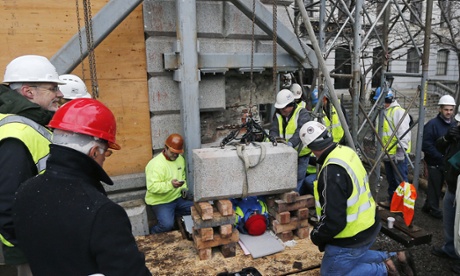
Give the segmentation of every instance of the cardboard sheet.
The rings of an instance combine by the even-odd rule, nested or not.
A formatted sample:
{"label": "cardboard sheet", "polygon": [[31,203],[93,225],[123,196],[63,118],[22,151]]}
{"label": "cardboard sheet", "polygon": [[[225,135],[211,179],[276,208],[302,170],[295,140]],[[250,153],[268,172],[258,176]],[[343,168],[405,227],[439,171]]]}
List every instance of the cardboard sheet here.
{"label": "cardboard sheet", "polygon": [[284,244],[277,237],[273,235],[267,230],[263,235],[257,236],[253,236],[240,233],[240,240],[251,254],[253,258],[257,258],[270,255],[284,250]]}

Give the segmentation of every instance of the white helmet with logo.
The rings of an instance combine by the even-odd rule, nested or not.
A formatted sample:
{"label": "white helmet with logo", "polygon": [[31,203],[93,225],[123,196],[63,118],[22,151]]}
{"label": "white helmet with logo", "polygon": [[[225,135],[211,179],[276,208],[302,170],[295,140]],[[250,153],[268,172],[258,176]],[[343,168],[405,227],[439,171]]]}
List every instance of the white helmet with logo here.
{"label": "white helmet with logo", "polygon": [[285,107],[289,104],[293,102],[294,102],[294,97],[291,91],[287,89],[282,89],[284,90],[279,91],[276,98],[275,108],[280,109],[284,108]]}
{"label": "white helmet with logo", "polygon": [[293,94],[294,95],[294,99],[300,99],[302,95],[302,89],[300,85],[296,83],[295,83],[291,85],[290,90]]}
{"label": "white helmet with logo", "polygon": [[59,75],[59,79],[65,83],[65,85],[59,85],[59,89],[64,94],[63,98],[66,99],[70,99],[68,100],[79,98],[92,98],[90,94],[88,93],[87,88],[85,84],[78,76],[70,74]]}
{"label": "white helmet with logo", "polygon": [[35,55],[25,55],[16,58],[10,62],[7,66],[5,71],[3,83],[32,82],[45,82],[61,84],[66,84],[59,80],[58,74],[56,69],[46,57]]}
{"label": "white helmet with logo", "polygon": [[450,105],[454,106],[456,105],[455,101],[453,97],[449,95],[446,95],[442,96],[439,100],[438,105]]}
{"label": "white helmet with logo", "polygon": [[303,144],[313,150],[320,150],[326,147],[330,144],[332,144],[333,140],[328,131],[326,126],[316,121],[309,121],[302,126],[299,132],[299,136]]}

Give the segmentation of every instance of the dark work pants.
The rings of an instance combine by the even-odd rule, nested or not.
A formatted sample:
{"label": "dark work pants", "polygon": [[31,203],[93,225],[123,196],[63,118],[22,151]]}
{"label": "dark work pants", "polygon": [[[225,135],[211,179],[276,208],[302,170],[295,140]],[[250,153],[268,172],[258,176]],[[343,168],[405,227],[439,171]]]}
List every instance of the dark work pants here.
{"label": "dark work pants", "polygon": [[441,196],[442,187],[444,182],[444,175],[443,168],[439,166],[428,166],[428,184],[426,192],[427,197],[425,202],[425,206],[429,207],[433,210],[440,211],[439,203]]}

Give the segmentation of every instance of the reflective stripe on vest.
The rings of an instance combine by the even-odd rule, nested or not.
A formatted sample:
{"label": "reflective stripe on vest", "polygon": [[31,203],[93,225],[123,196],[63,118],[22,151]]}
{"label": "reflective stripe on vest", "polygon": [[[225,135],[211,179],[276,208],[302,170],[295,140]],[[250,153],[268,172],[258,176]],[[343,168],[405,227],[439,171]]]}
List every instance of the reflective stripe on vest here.
{"label": "reflective stripe on vest", "polygon": [[38,173],[43,173],[46,167],[46,161],[49,155],[49,144],[51,143],[52,133],[51,131],[39,124],[27,118],[18,115],[0,114],[0,141],[7,138],[16,138],[22,141],[27,147],[37,168]]}
{"label": "reflective stripe on vest", "polygon": [[[283,125],[284,118],[281,114],[277,113],[276,114],[278,120],[279,132],[279,136],[283,138],[288,142],[289,140],[294,134],[297,129],[298,125],[297,124],[300,111],[303,107],[299,106],[298,104],[287,124],[286,128],[284,130]],[[299,152],[299,156],[304,156],[311,153],[311,150],[307,147],[302,145],[303,147],[301,151]],[[294,148],[298,151],[298,146]]]}
{"label": "reflective stripe on vest", "polygon": [[[382,141],[385,146],[388,142],[395,129],[395,123],[393,119],[394,114],[397,109],[403,109],[399,106],[395,106],[386,110],[386,118],[384,118],[383,129],[382,137]],[[388,152],[390,154],[394,155],[396,152],[398,147],[396,135],[394,135],[394,136],[387,148],[390,147],[396,143],[396,145],[391,148]],[[408,148],[406,151],[408,153],[410,152],[411,144],[409,141]],[[390,126],[390,122],[388,122],[387,118],[389,118],[391,122],[391,128]]]}
{"label": "reflective stripe on vest", "polygon": [[[357,154],[350,148],[340,145],[329,154],[324,163],[323,168],[330,164],[334,164],[340,166],[346,170],[353,184],[353,192],[347,200],[347,217],[346,219],[347,223],[345,227],[335,238],[342,238],[353,237],[358,233],[371,227],[375,222],[375,203],[370,190],[368,176]],[[314,182],[314,194],[317,214],[322,214],[322,207],[320,204],[317,181]]]}

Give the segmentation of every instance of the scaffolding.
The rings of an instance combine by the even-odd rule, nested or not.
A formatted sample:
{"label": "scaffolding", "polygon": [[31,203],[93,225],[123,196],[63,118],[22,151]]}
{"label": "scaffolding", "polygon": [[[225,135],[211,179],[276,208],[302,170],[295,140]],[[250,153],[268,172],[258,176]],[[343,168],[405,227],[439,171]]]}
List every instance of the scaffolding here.
{"label": "scaffolding", "polygon": [[[317,85],[325,84],[322,94],[327,92],[339,116],[348,141],[354,141],[348,144],[357,150],[360,155],[373,165],[368,175],[374,174],[379,184],[380,178],[380,164],[383,156],[389,155],[381,138],[384,114],[383,109],[383,100],[391,84],[391,79],[395,76],[420,78],[420,83],[415,96],[407,107],[404,116],[408,116],[408,112],[412,106],[416,106],[415,101],[419,100],[418,119],[413,127],[417,128],[416,133],[415,162],[410,164],[413,170],[413,185],[418,189],[419,181],[422,140],[425,115],[425,96],[427,88],[428,69],[430,50],[431,21],[433,0],[426,1],[425,22],[419,18],[418,13],[414,8],[413,2],[392,0],[380,1],[349,0],[323,1],[316,2],[296,0],[295,4],[300,13],[301,19],[297,19],[296,22],[302,21],[305,27],[306,34],[301,32],[297,24],[296,33],[309,41],[315,51],[318,61]],[[396,24],[403,26],[409,38],[405,43],[412,44],[417,49],[417,53],[422,62],[422,73],[396,73],[388,71],[389,54],[389,39]],[[368,112],[362,103],[366,77],[363,73],[363,60],[366,48],[374,46],[376,41],[381,48],[380,86],[383,91]],[[351,74],[335,74],[327,69],[324,62],[338,41],[348,41],[351,49]],[[350,94],[352,100],[351,121],[351,127],[349,128],[345,119],[331,80],[331,74],[336,78],[351,79]],[[376,159],[372,160],[367,156],[363,146],[364,136],[367,131],[372,131],[377,141]],[[411,17],[419,28],[414,31],[403,15],[404,11],[409,11]],[[417,41],[412,34],[422,32],[424,34],[422,54],[418,49],[421,40]],[[318,12],[319,8],[319,19],[316,26],[317,32],[315,33],[313,25],[315,21],[311,19],[312,11]],[[378,129],[375,128],[374,121],[378,116],[379,120]],[[399,125],[396,125],[392,136],[394,136]],[[320,100],[314,110],[319,110]],[[329,35],[325,31],[329,29]]]}

